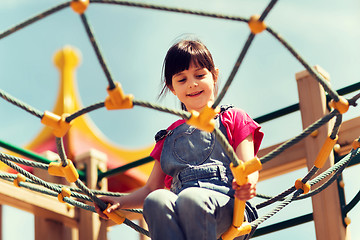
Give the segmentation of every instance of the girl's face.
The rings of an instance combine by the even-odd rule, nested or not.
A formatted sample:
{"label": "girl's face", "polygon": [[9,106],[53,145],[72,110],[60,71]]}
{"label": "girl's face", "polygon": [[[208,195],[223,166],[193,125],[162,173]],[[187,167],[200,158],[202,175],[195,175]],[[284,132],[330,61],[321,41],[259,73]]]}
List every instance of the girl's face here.
{"label": "girl's face", "polygon": [[213,102],[215,97],[215,85],[217,80],[217,76],[214,78],[211,72],[206,68],[197,67],[192,62],[188,69],[173,75],[172,78],[172,89],[170,89],[186,107],[188,111],[193,110],[200,112],[209,102]]}

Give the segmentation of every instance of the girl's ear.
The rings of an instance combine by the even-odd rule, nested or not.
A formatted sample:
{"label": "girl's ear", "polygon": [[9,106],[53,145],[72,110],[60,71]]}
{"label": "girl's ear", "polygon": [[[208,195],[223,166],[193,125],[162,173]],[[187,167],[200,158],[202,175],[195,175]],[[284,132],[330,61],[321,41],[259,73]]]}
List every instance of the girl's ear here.
{"label": "girl's ear", "polygon": [[176,96],[176,93],[172,87],[168,87],[171,92]]}
{"label": "girl's ear", "polygon": [[216,75],[214,78],[214,82],[216,85],[218,78],[219,74],[219,70],[220,69],[216,68],[215,67]]}

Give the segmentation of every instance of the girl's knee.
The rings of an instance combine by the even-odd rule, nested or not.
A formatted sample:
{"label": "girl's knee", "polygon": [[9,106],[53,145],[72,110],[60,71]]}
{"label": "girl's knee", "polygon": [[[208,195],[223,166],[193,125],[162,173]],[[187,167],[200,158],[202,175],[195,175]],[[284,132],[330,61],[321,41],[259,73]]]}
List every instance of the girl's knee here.
{"label": "girl's knee", "polygon": [[146,212],[151,211],[152,213],[155,211],[160,211],[164,209],[164,208],[168,208],[171,203],[173,198],[174,198],[174,194],[167,190],[161,189],[152,192],[145,198],[143,208],[144,214],[146,214]]}
{"label": "girl's knee", "polygon": [[212,208],[211,204],[212,205],[213,205],[210,197],[203,194],[199,192],[200,188],[189,188],[185,189],[180,193],[176,202],[176,206],[180,209],[184,209],[185,208],[193,210],[200,209],[204,210],[207,208]]}

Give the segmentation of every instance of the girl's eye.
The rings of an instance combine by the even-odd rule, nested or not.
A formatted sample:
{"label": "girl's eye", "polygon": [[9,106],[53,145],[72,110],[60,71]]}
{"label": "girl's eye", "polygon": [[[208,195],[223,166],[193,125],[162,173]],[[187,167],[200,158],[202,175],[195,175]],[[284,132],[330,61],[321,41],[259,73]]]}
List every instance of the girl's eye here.
{"label": "girl's eye", "polygon": [[197,78],[201,78],[205,76],[205,74],[200,74],[196,75]]}
{"label": "girl's eye", "polygon": [[185,78],[183,79],[179,79],[178,82],[185,82],[186,79]]}

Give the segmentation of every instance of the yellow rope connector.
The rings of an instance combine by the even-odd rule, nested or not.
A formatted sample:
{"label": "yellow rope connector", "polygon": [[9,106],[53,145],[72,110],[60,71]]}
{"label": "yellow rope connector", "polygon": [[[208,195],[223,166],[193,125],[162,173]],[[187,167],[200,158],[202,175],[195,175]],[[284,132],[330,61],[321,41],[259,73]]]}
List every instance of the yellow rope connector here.
{"label": "yellow rope connector", "polygon": [[45,111],[42,120],[41,118],[41,123],[50,127],[53,129],[53,133],[55,136],[60,138],[64,136],[67,132],[71,126],[71,122],[69,123],[65,121],[66,117],[70,116],[68,115],[70,114],[64,114],[61,116],[60,116],[48,111]]}
{"label": "yellow rope connector", "polygon": [[121,83],[116,82],[115,84],[115,88],[111,89],[107,89],[109,95],[106,98],[105,102],[105,106],[107,110],[124,109],[128,109],[133,107],[133,103],[132,101],[134,97],[131,95],[125,95],[121,87]]}
{"label": "yellow rope connector", "polygon": [[89,0],[73,0],[70,4],[70,5],[74,12],[78,13],[79,14],[83,14],[86,10],[89,4]]}
{"label": "yellow rope connector", "polygon": [[340,114],[343,114],[347,112],[349,108],[349,103],[344,97],[340,96],[338,102],[336,102],[333,100],[332,99],[329,103],[329,106],[339,111]]}
{"label": "yellow rope connector", "polygon": [[114,211],[110,213],[107,212],[107,210],[111,205],[112,204],[108,204],[107,208],[102,212],[107,216],[113,221],[118,224],[122,224],[125,221],[125,217],[123,216],[119,210]]}
{"label": "yellow rope connector", "polygon": [[71,192],[69,188],[65,187],[63,187],[61,192],[58,195],[58,200],[63,203],[67,203],[64,201],[64,197],[68,197],[68,199],[71,195]]}
{"label": "yellow rope connector", "polygon": [[317,129],[313,131],[310,135],[311,137],[316,138],[318,136],[319,132],[319,130]]}
{"label": "yellow rope connector", "polygon": [[221,239],[224,240],[233,240],[235,237],[245,235],[251,232],[251,228],[252,230],[250,223],[246,222],[243,222],[241,226],[237,228],[233,226],[230,227],[226,232],[222,234]]}
{"label": "yellow rope connector", "polygon": [[254,158],[238,165],[239,166],[234,167],[233,163],[230,164],[230,167],[234,177],[238,185],[242,185],[246,183],[247,183],[247,176],[254,172],[258,171],[262,169],[262,165],[260,160],[258,157],[254,157]]}
{"label": "yellow rope connector", "polygon": [[21,182],[25,182],[26,181],[26,177],[23,175],[19,173],[17,174],[17,178],[15,178],[13,182],[16,187],[22,187],[18,184]]}
{"label": "yellow rope connector", "polygon": [[261,33],[262,31],[266,29],[267,26],[266,25],[263,21],[259,21],[260,16],[258,15],[254,15],[252,16],[251,16],[248,22],[248,25],[252,33],[255,34]]}
{"label": "yellow rope connector", "polygon": [[319,152],[314,164],[319,169],[323,167],[326,161],[334,147],[338,139],[338,136],[336,136],[335,139],[333,139],[329,137],[326,140],[320,151],[321,152]]}
{"label": "yellow rope connector", "polygon": [[68,182],[71,183],[75,182],[79,177],[79,175],[71,160],[68,159],[67,162],[67,166],[63,167],[61,162],[53,162],[49,164],[48,171],[49,174],[55,176],[65,177]]}
{"label": "yellow rope connector", "polygon": [[218,107],[214,109],[211,107],[211,103],[208,103],[201,111],[200,113],[196,111],[190,111],[191,115],[190,119],[186,122],[189,125],[191,125],[199,129],[204,131],[211,132],[214,130],[215,126],[215,122],[214,117],[220,112],[220,108],[218,108]]}
{"label": "yellow rope connector", "polygon": [[348,226],[350,223],[351,225],[351,219],[349,217],[345,217],[344,220],[345,224]]}
{"label": "yellow rope connector", "polygon": [[309,192],[311,188],[310,184],[309,183],[305,183],[305,185],[302,181],[302,179],[297,179],[295,182],[295,188],[298,189],[302,189],[304,193],[305,194]]}
{"label": "yellow rope connector", "polygon": [[360,143],[359,139],[357,139],[353,141],[352,146],[352,147],[354,150],[360,147]]}
{"label": "yellow rope connector", "polygon": [[[244,221],[244,213],[246,204],[246,201],[238,200],[240,199],[235,198],[234,203],[234,211],[232,224],[226,232],[222,236],[222,240],[231,240],[238,236],[248,234],[251,230],[251,225]],[[261,170],[262,166],[261,162],[257,156],[255,158],[240,164],[235,167],[233,163],[230,164],[230,167],[233,174],[235,180],[238,185],[245,185],[248,181],[248,175],[254,172]]]}

